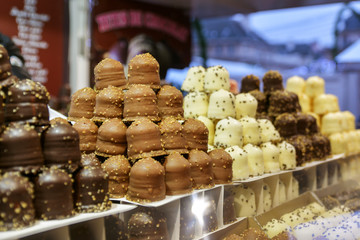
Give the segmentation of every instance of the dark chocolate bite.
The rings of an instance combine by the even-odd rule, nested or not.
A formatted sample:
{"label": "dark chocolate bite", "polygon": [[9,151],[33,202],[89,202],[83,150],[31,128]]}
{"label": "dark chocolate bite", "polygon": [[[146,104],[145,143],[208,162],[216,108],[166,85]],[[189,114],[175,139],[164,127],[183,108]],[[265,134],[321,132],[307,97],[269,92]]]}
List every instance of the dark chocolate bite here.
{"label": "dark chocolate bite", "polygon": [[262,79],[263,81],[263,87],[264,93],[269,93],[278,90],[283,90],[283,80],[282,76],[278,71],[274,71],[270,70],[271,71],[266,72]]}
{"label": "dark chocolate bite", "polygon": [[164,214],[154,208],[143,208],[143,209],[131,215],[131,216],[128,222],[128,227],[129,239],[137,239],[158,240],[160,239],[165,240],[169,240],[169,235],[167,227],[167,220]]}
{"label": "dark chocolate bite", "polygon": [[242,78],[241,83],[241,88],[240,92],[243,93],[247,93],[254,90],[260,90],[260,80],[257,76],[250,74],[252,75],[248,75]]}
{"label": "dark chocolate bite", "polygon": [[37,125],[43,125],[49,123],[49,112],[47,104],[49,103],[50,95],[46,88],[41,83],[33,81],[29,79],[24,79],[9,87],[6,93],[5,106],[5,120],[7,123],[12,122],[26,122]]}
{"label": "dark chocolate bite", "polygon": [[284,113],[276,117],[274,124],[274,125],[276,129],[279,133],[281,137],[286,138],[293,136],[297,134],[297,121],[293,114],[289,113]]}
{"label": "dark chocolate bite", "polygon": [[100,167],[90,166],[86,166],[80,169],[75,175],[74,180],[75,178],[74,191],[75,191],[74,198],[76,211],[81,212],[101,212],[110,209],[112,203],[109,201],[108,184],[108,176],[104,170]]}
{"label": "dark chocolate bite", "polygon": [[6,171],[19,171],[28,173],[29,172],[36,172],[43,165],[44,161],[41,145],[41,141],[40,137],[33,127],[27,124],[15,123],[10,123],[9,125],[0,136],[0,168]]}
{"label": "dark chocolate bite", "polygon": [[270,93],[269,97],[269,101],[268,114],[273,117],[277,117],[279,115],[283,113],[295,113],[300,110],[299,109],[298,105],[299,105],[298,99],[297,102],[295,97],[294,99],[294,94],[291,92],[287,91],[283,90],[285,91],[275,91]]}
{"label": "dark chocolate bite", "polygon": [[73,181],[71,177],[65,170],[54,168],[44,169],[35,179],[35,199],[34,203],[36,211],[37,218],[44,220],[60,219],[67,218],[71,216],[75,213],[73,203],[73,186],[72,188]]}
{"label": "dark chocolate bite", "polygon": [[268,103],[266,96],[264,93],[258,90],[253,90],[249,92],[257,101],[258,103],[257,109],[257,113],[261,114],[265,114],[267,113]]}
{"label": "dark chocolate bite", "polygon": [[312,160],[312,153],[313,149],[312,142],[310,138],[304,135],[295,135],[291,137],[286,139],[287,142],[295,147],[296,153],[296,165],[301,167],[304,163],[309,162]]}
{"label": "dark chocolate bite", "polygon": [[67,169],[71,172],[74,172],[78,167],[80,162],[81,156],[79,145],[79,134],[71,125],[58,123],[50,126],[42,135],[43,146],[43,150],[45,161],[45,165],[49,167],[54,166],[61,168]]}
{"label": "dark chocolate bite", "polygon": [[315,159],[320,159],[324,160],[325,158],[331,154],[331,149],[330,140],[325,136],[321,134],[315,134],[310,137],[312,142],[313,151],[312,152],[312,158]]}
{"label": "dark chocolate bite", "polygon": [[14,172],[4,174],[0,179],[0,231],[18,230],[22,228],[27,227],[35,223],[35,210],[33,204],[34,192],[33,185],[29,182],[27,178],[23,177],[18,173]]}
{"label": "dark chocolate bite", "polygon": [[121,240],[127,240],[128,238],[128,232],[127,227],[123,220],[118,217],[120,216],[116,215],[112,215],[104,218],[105,232],[106,239]]}

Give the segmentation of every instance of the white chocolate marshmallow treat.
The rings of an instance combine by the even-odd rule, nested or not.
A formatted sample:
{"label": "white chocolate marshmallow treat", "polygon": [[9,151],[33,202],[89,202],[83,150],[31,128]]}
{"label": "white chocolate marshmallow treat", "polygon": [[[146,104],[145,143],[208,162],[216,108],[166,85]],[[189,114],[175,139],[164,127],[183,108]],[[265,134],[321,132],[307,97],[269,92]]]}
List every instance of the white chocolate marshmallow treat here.
{"label": "white chocolate marshmallow treat", "polygon": [[333,112],[338,112],[339,110],[338,98],[335,95],[331,94],[321,94],[314,99],[313,106],[313,110],[316,114],[321,115],[322,115]]}
{"label": "white chocolate marshmallow treat", "polygon": [[214,141],[214,145],[217,147],[225,148],[233,146],[237,146],[242,147],[243,145],[243,127],[241,123],[237,120],[233,118],[229,117],[219,121],[216,125],[215,130]]}
{"label": "white chocolate marshmallow treat", "polygon": [[236,215],[238,217],[245,217],[254,216],[256,213],[256,204],[255,193],[250,187],[242,185],[240,185],[233,188],[234,194],[234,200]]}
{"label": "white chocolate marshmallow treat", "polygon": [[298,95],[302,94],[304,92],[305,88],[305,81],[302,77],[298,76],[293,76],[289,78],[288,77],[286,84],[286,90],[289,91],[296,93]]}
{"label": "white chocolate marshmallow treat", "polygon": [[230,82],[229,73],[226,68],[223,67],[218,65],[219,66],[213,66],[206,69],[205,77],[204,78],[204,91],[208,93],[211,93],[218,90],[223,89],[227,91],[230,91]]}
{"label": "white chocolate marshmallow treat", "polygon": [[232,168],[233,172],[233,180],[243,180],[248,178],[249,177],[249,173],[248,158],[246,151],[245,151],[241,148],[237,146],[231,146],[233,147],[226,148],[225,151],[228,152],[231,156],[233,160]]}
{"label": "white chocolate marshmallow treat", "polygon": [[214,144],[214,140],[215,128],[213,121],[208,118],[204,116],[201,116],[197,117],[197,119],[204,123],[207,128],[209,132],[208,137],[208,143],[209,145],[213,145]]}
{"label": "white chocolate marshmallow treat", "polygon": [[263,184],[263,204],[264,212],[270,211],[272,208],[272,199],[271,190],[268,184],[264,183]]}
{"label": "white chocolate marshmallow treat", "polygon": [[336,112],[334,113],[328,113],[321,118],[321,127],[320,129],[322,134],[326,135],[330,135],[336,133],[342,132],[343,130],[343,126],[346,120],[344,116],[340,112]]}
{"label": "white chocolate marshmallow treat", "polygon": [[236,119],[240,119],[243,117],[251,117],[255,118],[256,114],[257,108],[258,103],[255,97],[254,97],[249,93],[241,93],[235,96],[235,103]]}
{"label": "white chocolate marshmallow treat", "polygon": [[317,97],[317,96],[325,93],[325,84],[324,79],[318,76],[312,76],[308,78],[305,83],[305,94],[311,98],[313,98]]}
{"label": "white chocolate marshmallow treat", "polygon": [[204,83],[205,73],[206,71],[204,67],[200,66],[196,66],[192,67],[188,70],[187,75],[182,85],[181,90],[189,92],[194,91],[204,91]]}
{"label": "white chocolate marshmallow treat", "polygon": [[263,228],[269,238],[272,238],[281,233],[290,229],[290,226],[283,221],[281,220],[273,219],[267,223]]}
{"label": "white chocolate marshmallow treat", "polygon": [[260,129],[261,138],[262,142],[269,142],[280,141],[281,138],[279,133],[276,129],[271,121],[267,119],[260,119],[256,120],[258,121]]}
{"label": "white chocolate marshmallow treat", "polygon": [[299,103],[301,107],[301,111],[305,113],[311,112],[312,111],[312,107],[310,98],[306,95],[306,94],[302,93],[298,95],[299,101]]}
{"label": "white chocolate marshmallow treat", "polygon": [[258,145],[262,143],[260,128],[259,124],[255,118],[248,117],[244,117],[239,120],[243,127],[243,141],[244,145],[245,145],[249,143],[256,145]]}
{"label": "white chocolate marshmallow treat", "polygon": [[196,92],[191,92],[187,94],[184,98],[183,104],[184,112],[184,117],[187,118],[195,118],[199,116],[207,116],[208,108],[208,104],[209,100],[207,94],[203,92],[195,91]]}
{"label": "white chocolate marshmallow treat", "polygon": [[243,149],[247,152],[248,158],[248,163],[250,172],[250,176],[255,176],[262,175],[264,172],[264,167],[263,154],[261,148],[257,146],[250,144],[248,144],[243,147]]}
{"label": "white chocolate marshmallow treat", "polygon": [[284,141],[277,145],[280,151],[279,159],[280,169],[283,170],[294,169],[296,166],[296,150],[294,146],[289,143],[288,143],[285,141]]}
{"label": "white chocolate marshmallow treat", "polygon": [[286,192],[286,187],[284,183],[280,180],[279,181],[279,204],[285,203],[287,201]]}
{"label": "white chocolate marshmallow treat", "polygon": [[260,146],[263,152],[264,168],[264,172],[267,173],[272,173],[280,171],[279,160],[280,151],[279,148],[270,142],[268,142],[261,144],[261,146]]}
{"label": "white chocolate marshmallow treat", "polygon": [[210,95],[209,99],[208,114],[207,113],[208,118],[213,119],[222,119],[227,117],[231,117],[235,118],[235,97],[231,92],[221,89],[219,90],[214,92]]}

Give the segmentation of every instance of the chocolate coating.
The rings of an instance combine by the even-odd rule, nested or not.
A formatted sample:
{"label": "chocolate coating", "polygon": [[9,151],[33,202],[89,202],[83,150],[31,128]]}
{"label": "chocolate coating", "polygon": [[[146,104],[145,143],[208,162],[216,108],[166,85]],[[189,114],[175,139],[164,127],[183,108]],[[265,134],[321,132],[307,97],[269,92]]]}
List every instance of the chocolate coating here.
{"label": "chocolate coating", "polygon": [[3,45],[0,44],[0,81],[5,79],[11,76],[11,68],[10,59],[8,53],[6,49]]}
{"label": "chocolate coating", "polygon": [[130,171],[129,186],[126,198],[132,201],[139,202],[150,202],[157,201],[161,200],[165,198],[166,191],[165,180],[165,170],[163,166],[157,161],[152,158],[148,157],[143,159],[138,160],[132,167]]}
{"label": "chocolate coating", "polygon": [[96,153],[91,153],[87,154],[83,153],[81,156],[80,165],[80,167],[91,166],[101,166],[101,163],[95,154]]}
{"label": "chocolate coating", "polygon": [[148,208],[132,214],[128,222],[129,239],[136,240],[146,240],[144,239],[151,240],[168,240],[169,236],[167,228],[167,221],[165,216],[160,212],[155,209]]}
{"label": "chocolate coating", "polygon": [[126,152],[126,133],[127,129],[125,124],[119,119],[113,118],[114,119],[107,120],[99,127],[97,139],[96,144],[96,154],[102,156],[106,157],[123,154]]}
{"label": "chocolate coating", "polygon": [[6,95],[5,104],[5,122],[13,122],[18,121],[23,122],[27,122],[38,125],[49,124],[49,113],[47,105],[49,103],[50,95],[46,88],[41,83],[33,81],[29,79],[24,79],[9,87]]}
{"label": "chocolate coating", "polygon": [[70,175],[61,169],[53,168],[49,168],[51,169],[46,169],[35,178],[35,198],[34,205],[36,210],[36,214],[37,218],[44,220],[59,219],[67,218],[73,215],[75,211],[73,205],[73,196],[72,179]]}
{"label": "chocolate coating", "polygon": [[80,150],[81,152],[90,153],[95,151],[96,149],[96,144],[98,132],[98,127],[92,120],[85,118],[81,118],[75,122],[73,126],[74,129],[78,132],[79,138],[79,144]]}
{"label": "chocolate coating", "polygon": [[167,117],[161,121],[159,125],[159,127],[161,134],[161,141],[164,148],[167,153],[170,153],[175,151],[181,153],[188,153],[188,151],[185,146],[186,146],[186,141],[184,137],[182,132],[183,130],[183,126],[173,117]]}
{"label": "chocolate coating", "polygon": [[118,215],[112,215],[104,218],[105,232],[105,239],[120,240],[127,240],[128,238],[128,232],[127,227],[122,219],[120,219]]}
{"label": "chocolate coating", "polygon": [[166,194],[169,195],[173,195],[184,194],[192,192],[192,184],[190,172],[190,162],[177,152],[173,152],[165,158],[164,166],[165,170],[165,174]]}
{"label": "chocolate coating", "polygon": [[99,121],[103,121],[107,119],[116,118],[122,118],[123,110],[122,102],[123,102],[124,95],[121,89],[117,87],[111,86],[110,86],[100,90],[100,91],[96,96],[96,102],[94,110],[94,115],[93,120]]}
{"label": "chocolate coating", "polygon": [[76,170],[79,164],[81,158],[81,154],[79,146],[79,135],[77,131],[70,125],[66,124],[54,124],[49,127],[42,135],[43,145],[43,152],[45,160],[45,165],[50,167],[51,166],[56,166],[60,168],[68,169],[72,172]]}
{"label": "chocolate coating", "polygon": [[312,146],[313,146],[312,157],[315,159],[324,159],[331,154],[331,147],[329,138],[321,134],[315,134],[311,136]]}
{"label": "chocolate coating", "polygon": [[153,56],[149,53],[143,53],[145,54],[141,54],[137,55],[130,60],[128,70],[128,84],[130,85],[137,84],[141,84],[148,85],[152,88],[160,88],[159,64]]}
{"label": "chocolate coating", "polygon": [[131,167],[129,162],[124,156],[120,155],[116,156],[114,156],[109,158],[101,165],[104,171],[108,174],[109,178],[109,191],[110,197],[115,198],[120,198],[125,196],[128,189],[129,181],[129,175]]}
{"label": "chocolate coating", "polygon": [[282,76],[278,71],[274,71],[270,70],[271,71],[266,72],[264,76],[263,77],[263,83],[264,93],[269,93],[278,90],[283,90],[283,81]]}
{"label": "chocolate coating", "polygon": [[161,134],[159,126],[154,123],[146,118],[142,118],[132,123],[129,127],[126,132],[126,137],[128,145],[127,152],[129,159],[138,159],[144,157],[151,157],[156,156],[165,155],[166,153],[163,148],[161,141]]}
{"label": "chocolate coating", "polygon": [[232,192],[228,189],[225,188],[224,190],[223,215],[223,224],[225,225],[235,221],[236,220],[235,207],[234,200],[234,196]]}
{"label": "chocolate coating", "polygon": [[294,100],[294,93],[287,91],[274,91],[270,93],[269,100],[268,114],[271,116],[276,117],[281,114],[284,113],[294,113],[298,111],[298,100],[297,103],[295,98]]}
{"label": "chocolate coating", "polygon": [[16,230],[32,225],[35,221],[35,210],[33,204],[34,192],[33,185],[29,182],[27,178],[23,177],[18,173],[14,172],[4,174],[0,179],[0,207],[1,211],[0,218],[0,231]]}
{"label": "chocolate coating", "polygon": [[260,80],[257,76],[250,74],[252,75],[248,75],[242,78],[241,83],[241,87],[240,92],[243,93],[247,93],[254,90],[260,90]]}
{"label": "chocolate coating", "polygon": [[58,123],[72,125],[67,121],[68,120],[60,117],[55,117],[57,118],[54,118],[50,120],[50,124],[53,125]]}
{"label": "chocolate coating", "polygon": [[68,115],[68,119],[71,121],[75,121],[83,117],[86,118],[91,119],[93,116],[94,109],[96,102],[96,92],[91,88],[88,87],[77,90],[71,97],[71,100],[70,107]]}
{"label": "chocolate coating", "polygon": [[307,136],[301,135],[295,135],[285,140],[289,143],[295,147],[296,153],[296,165],[299,166],[300,166],[307,162],[311,161],[313,148],[311,140]]}
{"label": "chocolate coating", "polygon": [[268,106],[268,102],[266,97],[264,93],[258,90],[253,90],[249,92],[257,101],[258,103],[257,109],[257,113],[266,113],[267,111]]}
{"label": "chocolate coating", "polygon": [[6,170],[32,171],[36,171],[42,166],[44,162],[44,158],[42,152],[40,135],[34,130],[34,128],[26,124],[15,123],[11,123],[4,131],[0,136],[0,168]]}
{"label": "chocolate coating", "polygon": [[217,184],[224,184],[231,183],[232,181],[233,176],[232,172],[233,172],[232,168],[233,160],[230,154],[223,149],[214,149],[208,153],[212,160],[212,170],[214,178],[214,183]]}
{"label": "chocolate coating", "polygon": [[281,137],[289,137],[293,136],[297,134],[297,121],[293,114],[289,113],[284,113],[276,117],[274,124],[274,125],[276,129],[279,133]]}
{"label": "chocolate coating", "polygon": [[150,87],[146,85],[134,85],[129,87],[129,90],[125,92],[124,97],[124,107],[123,116],[125,121],[133,121],[143,117],[146,117],[153,121],[160,121],[159,112],[158,108],[156,95],[154,91]]}
{"label": "chocolate coating", "polygon": [[208,145],[208,136],[209,132],[205,124],[199,120],[190,118],[185,121],[183,125],[183,130],[182,132],[184,137],[186,141],[186,148],[190,150],[195,149],[201,150],[203,151],[207,151]]}
{"label": "chocolate coating", "polygon": [[111,207],[111,202],[109,201],[108,186],[108,176],[105,172],[101,167],[90,166],[86,166],[83,168],[81,168],[79,172],[77,172],[74,178],[75,179],[74,190],[75,192],[74,197],[75,207],[78,212],[99,212],[107,210]]}
{"label": "chocolate coating", "polygon": [[123,88],[125,87],[127,82],[124,74],[124,70],[123,66],[120,62],[110,58],[105,58],[95,66],[94,70],[95,82],[95,89],[97,90],[101,90],[109,86],[113,86]]}
{"label": "chocolate coating", "polygon": [[177,119],[183,119],[184,117],[183,100],[183,96],[180,90],[179,90],[175,87],[168,85],[164,85],[157,94],[157,98],[160,117],[163,119],[163,118],[171,116],[176,118]]}
{"label": "chocolate coating", "polygon": [[210,156],[205,152],[200,150],[195,150],[195,149],[190,151],[188,159],[191,165],[191,171],[190,171],[193,183],[193,188],[195,189],[199,189],[210,188],[214,186],[213,174],[212,169],[212,160]]}

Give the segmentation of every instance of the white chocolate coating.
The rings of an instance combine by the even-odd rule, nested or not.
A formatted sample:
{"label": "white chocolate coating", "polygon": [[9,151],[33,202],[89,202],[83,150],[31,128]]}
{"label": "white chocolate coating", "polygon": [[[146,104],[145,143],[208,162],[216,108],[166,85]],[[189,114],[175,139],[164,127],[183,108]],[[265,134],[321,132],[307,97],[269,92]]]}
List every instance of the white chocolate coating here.
{"label": "white chocolate coating", "polygon": [[229,153],[233,159],[233,163],[232,167],[233,171],[233,180],[243,180],[248,178],[249,177],[249,173],[248,158],[246,151],[237,146],[231,146],[233,147],[226,148],[225,151]]}
{"label": "white chocolate coating", "polygon": [[223,89],[227,91],[230,91],[230,80],[229,73],[226,68],[225,68],[221,66],[213,66],[208,68],[207,68],[204,79],[204,91],[208,93],[211,93],[218,90]]}
{"label": "white chocolate coating", "polygon": [[243,117],[251,117],[255,118],[256,114],[257,107],[258,103],[255,97],[254,97],[249,93],[241,93],[237,95],[236,94],[235,101],[236,119],[240,119]]}
{"label": "white chocolate coating", "polygon": [[260,128],[259,124],[255,118],[249,117],[244,117],[239,120],[243,127],[243,139],[244,145],[248,144],[249,143],[256,145],[257,145],[261,144],[262,140],[261,137]]}
{"label": "white chocolate coating", "polygon": [[207,116],[208,106],[208,102],[209,102],[207,94],[203,92],[196,91],[192,92],[191,92],[184,97],[183,105],[184,111],[184,117],[187,118],[195,118],[199,116]]}
{"label": "white chocolate coating", "polygon": [[237,146],[242,147],[243,145],[243,127],[241,123],[237,120],[233,118],[229,117],[219,121],[216,125],[215,130],[214,141],[214,145],[217,147],[225,148],[233,146]]}
{"label": "white chocolate coating", "polygon": [[231,92],[221,89],[219,90],[214,92],[210,95],[209,100],[208,112],[207,114],[208,118],[213,119],[222,119],[227,117],[231,117],[235,118],[235,97]]}
{"label": "white chocolate coating", "polygon": [[214,144],[214,140],[215,128],[213,121],[208,118],[204,116],[198,116],[197,119],[204,123],[207,128],[209,132],[208,137],[208,143],[209,145],[213,145]]}
{"label": "white chocolate coating", "polygon": [[279,159],[280,151],[278,147],[271,143],[269,142],[268,142],[261,144],[261,146],[260,146],[263,152],[264,168],[264,172],[267,173],[271,173],[280,171]]}
{"label": "white chocolate coating", "polygon": [[296,166],[296,150],[294,146],[290,144],[285,141],[284,141],[277,145],[280,151],[279,160],[280,168],[281,170],[294,169]]}
{"label": "white chocolate coating", "polygon": [[194,91],[204,91],[204,81],[206,69],[204,67],[200,66],[195,66],[193,67],[192,67],[188,70],[187,75],[182,85],[181,90],[189,92]]}
{"label": "white chocolate coating", "polygon": [[322,95],[318,95],[314,100],[313,106],[313,110],[316,114],[321,115],[322,115],[333,112],[338,112],[339,110],[338,98],[335,95],[331,94],[320,94]]}
{"label": "white chocolate coating", "polygon": [[325,84],[324,79],[318,76],[312,76],[308,78],[305,83],[305,94],[309,96],[310,98],[314,98],[317,97],[317,96],[325,93]]}
{"label": "white chocolate coating", "polygon": [[281,138],[279,133],[274,126],[270,120],[266,119],[259,119],[256,121],[258,121],[260,129],[261,138],[262,142],[268,142],[275,141],[279,141]]}
{"label": "white chocolate coating", "polygon": [[286,90],[296,93],[298,95],[302,94],[304,92],[305,88],[305,82],[304,78],[303,78],[299,76],[293,76],[289,78],[288,77],[286,84]]}
{"label": "white chocolate coating", "polygon": [[250,172],[250,176],[255,176],[262,175],[264,172],[264,167],[263,154],[261,148],[257,146],[255,146],[251,144],[248,144],[243,147],[243,149],[247,152],[248,156],[248,163]]}

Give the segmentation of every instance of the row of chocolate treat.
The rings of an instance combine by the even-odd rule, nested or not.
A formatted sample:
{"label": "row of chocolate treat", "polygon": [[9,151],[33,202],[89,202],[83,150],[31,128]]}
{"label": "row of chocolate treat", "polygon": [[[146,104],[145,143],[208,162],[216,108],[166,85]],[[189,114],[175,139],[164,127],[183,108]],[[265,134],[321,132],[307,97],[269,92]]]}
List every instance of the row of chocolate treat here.
{"label": "row of chocolate treat", "polygon": [[91,167],[83,166],[80,161],[81,155],[79,147],[79,136],[77,132],[72,126],[49,121],[49,111],[47,105],[49,101],[49,93],[42,84],[28,79],[20,80],[11,75],[10,61],[6,49],[0,45],[0,68],[2,72],[0,82],[1,86],[0,95],[0,118],[1,122],[0,141],[0,231],[5,231],[19,229],[31,225],[38,219],[45,220],[66,218],[80,212],[93,212],[102,211],[110,208],[111,204],[108,193],[108,177],[101,167]]}
{"label": "row of chocolate treat", "polygon": [[[237,146],[243,149],[248,143],[247,149],[251,151],[258,146],[264,151],[270,148],[273,153],[276,147],[280,147],[280,153],[288,151],[296,153],[296,161],[295,165],[290,153],[286,158],[287,162],[280,161],[280,166],[270,170],[265,168],[265,172],[273,172],[282,169],[290,169],[315,159],[323,159],[330,155],[330,141],[319,132],[316,120],[311,114],[302,113],[297,94],[283,89],[282,78],[281,74],[276,71],[268,71],[263,78],[264,93],[260,91],[260,79],[253,75],[244,76],[241,83],[241,93],[235,95],[228,91],[227,84],[216,84],[216,78],[220,82],[229,80],[229,75],[223,73],[227,69],[217,66],[206,69],[199,67],[190,68],[181,89],[190,91],[184,98],[184,116],[198,119],[204,122],[209,130],[209,143],[213,144],[215,148],[225,148]],[[205,85],[210,85],[208,79],[210,75],[214,83],[211,91],[205,92]],[[267,154],[263,154],[264,162],[266,162]],[[206,74],[200,74],[203,70]],[[280,159],[276,155],[274,159]]]}
{"label": "row of chocolate treat", "polygon": [[296,93],[299,95],[300,103],[304,111],[310,113],[317,118],[321,133],[327,136],[330,140],[333,154],[339,154],[344,153],[349,155],[359,153],[360,151],[359,147],[360,132],[356,130],[355,117],[350,111],[340,111],[338,99],[335,95],[325,93],[325,82],[323,78],[316,76],[309,77],[306,81],[302,78],[298,76],[294,76],[286,80],[286,89]]}

